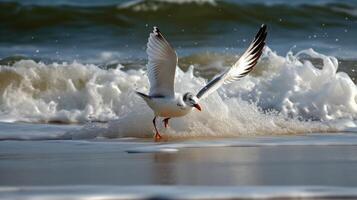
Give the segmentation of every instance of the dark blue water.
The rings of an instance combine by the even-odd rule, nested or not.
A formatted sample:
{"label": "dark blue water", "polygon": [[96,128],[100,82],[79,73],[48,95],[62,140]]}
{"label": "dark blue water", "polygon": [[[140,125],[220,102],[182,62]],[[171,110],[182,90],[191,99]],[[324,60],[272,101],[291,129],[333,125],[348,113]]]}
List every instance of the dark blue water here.
{"label": "dark blue water", "polygon": [[145,48],[148,34],[154,25],[159,26],[161,30],[173,44],[181,57],[204,52],[227,53],[235,54],[246,47],[260,25],[265,22],[269,28],[268,46],[284,56],[291,48],[295,51],[308,48],[313,48],[322,53],[350,60],[355,60],[357,49],[357,1],[324,0],[316,1],[284,1],[280,0],[228,1],[119,1],[108,0],[100,1],[84,1],[80,0],[72,1],[64,0],[54,1],[46,0],[24,1],[9,0],[0,2],[0,58],[17,55],[44,60],[78,61],[94,63],[108,62],[112,59],[129,62],[146,59]]}

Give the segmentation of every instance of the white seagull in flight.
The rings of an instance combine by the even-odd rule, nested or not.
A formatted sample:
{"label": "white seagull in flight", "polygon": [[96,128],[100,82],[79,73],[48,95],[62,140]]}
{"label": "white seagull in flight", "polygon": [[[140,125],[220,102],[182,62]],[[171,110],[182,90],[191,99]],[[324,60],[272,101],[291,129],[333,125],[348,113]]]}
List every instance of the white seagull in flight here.
{"label": "white seagull in flight", "polygon": [[156,117],[162,117],[166,118],[163,121],[166,129],[168,124],[168,120],[173,117],[180,117],[188,114],[194,108],[201,110],[199,103],[199,101],[206,97],[224,84],[237,80],[245,76],[253,69],[261,55],[264,47],[267,34],[266,25],[263,24],[248,48],[233,66],[227,69],[222,73],[214,78],[195,95],[189,92],[183,94],[175,93],[174,87],[175,73],[178,60],[177,55],[175,51],[164,37],[156,26],[148,38],[147,49],[146,51],[148,55],[147,73],[150,84],[150,91],[148,95],[144,94],[140,92],[136,92],[139,96],[143,98],[147,104],[153,111],[155,115],[153,122],[155,130],[155,140],[158,141],[162,138],[156,126]]}

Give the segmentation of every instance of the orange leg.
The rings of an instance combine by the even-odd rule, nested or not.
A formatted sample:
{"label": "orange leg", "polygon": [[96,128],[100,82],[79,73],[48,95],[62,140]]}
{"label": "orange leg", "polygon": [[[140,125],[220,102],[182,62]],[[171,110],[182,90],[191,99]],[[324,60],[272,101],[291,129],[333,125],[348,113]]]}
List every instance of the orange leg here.
{"label": "orange leg", "polygon": [[168,122],[170,118],[166,118],[163,120],[165,128],[169,127],[168,126]]}
{"label": "orange leg", "polygon": [[162,138],[162,137],[157,129],[156,124],[156,115],[153,120],[154,127],[156,132],[154,138],[156,142],[160,141]]}

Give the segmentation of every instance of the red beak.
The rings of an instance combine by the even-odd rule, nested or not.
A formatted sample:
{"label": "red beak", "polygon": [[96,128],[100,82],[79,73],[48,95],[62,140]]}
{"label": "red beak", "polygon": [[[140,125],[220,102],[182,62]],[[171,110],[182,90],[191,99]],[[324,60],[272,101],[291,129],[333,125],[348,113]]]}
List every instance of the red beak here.
{"label": "red beak", "polygon": [[200,111],[201,111],[201,108],[199,104],[194,104],[194,107]]}

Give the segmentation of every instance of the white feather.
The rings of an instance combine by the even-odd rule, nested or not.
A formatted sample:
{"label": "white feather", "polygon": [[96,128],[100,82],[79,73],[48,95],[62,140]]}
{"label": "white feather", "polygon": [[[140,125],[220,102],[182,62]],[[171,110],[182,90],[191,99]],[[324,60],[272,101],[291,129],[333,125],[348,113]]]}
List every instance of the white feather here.
{"label": "white feather", "polygon": [[160,32],[158,28],[154,27],[154,31],[150,34],[147,45],[148,62],[147,66],[148,76],[150,84],[150,89],[149,96],[161,96],[174,97],[175,94],[174,89],[174,84],[175,74],[177,63],[177,56],[175,50],[171,46],[166,40]]}
{"label": "white feather", "polygon": [[252,42],[248,48],[234,65],[230,68],[226,70],[221,74],[215,77],[204,87],[196,94],[199,99],[203,99],[216,90],[224,84],[230,83],[239,79],[243,77],[249,73],[253,68],[256,64],[262,52],[263,48],[265,44],[266,32],[266,26],[262,25],[261,29],[260,29],[255,38]]}

